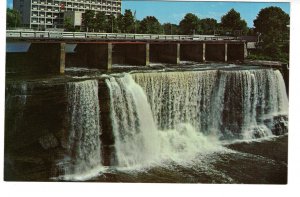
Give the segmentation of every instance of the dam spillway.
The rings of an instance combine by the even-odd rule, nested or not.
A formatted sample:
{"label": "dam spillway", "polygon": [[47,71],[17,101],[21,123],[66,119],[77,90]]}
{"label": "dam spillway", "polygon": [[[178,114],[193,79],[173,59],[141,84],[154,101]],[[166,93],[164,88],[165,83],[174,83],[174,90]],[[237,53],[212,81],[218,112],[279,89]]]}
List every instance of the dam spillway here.
{"label": "dam spillway", "polygon": [[[40,162],[43,167],[35,171],[45,171],[44,179],[50,178],[62,180],[88,180],[112,168],[133,170],[137,169],[154,168],[171,165],[184,165],[192,161],[202,164],[211,154],[231,154],[230,150],[223,146],[224,142],[228,143],[237,140],[253,140],[287,134],[287,127],[288,115],[288,99],[286,93],[284,81],[280,72],[276,69],[256,68],[249,67],[245,68],[230,65],[226,67],[199,70],[167,71],[159,71],[125,73],[88,77],[65,79],[61,82],[47,82],[43,83],[33,82],[7,83],[6,92],[6,129],[5,142],[7,161],[11,161],[16,167],[18,162],[23,162],[33,166]],[[235,182],[232,178],[220,176],[220,173],[212,176],[218,176],[221,182]],[[20,152],[33,159],[32,163],[20,158]],[[22,141],[14,146],[13,141]],[[7,175],[9,180],[13,173]],[[35,174],[29,170],[27,174]],[[216,171],[212,168],[211,174]],[[244,157],[250,160],[249,156]]]}

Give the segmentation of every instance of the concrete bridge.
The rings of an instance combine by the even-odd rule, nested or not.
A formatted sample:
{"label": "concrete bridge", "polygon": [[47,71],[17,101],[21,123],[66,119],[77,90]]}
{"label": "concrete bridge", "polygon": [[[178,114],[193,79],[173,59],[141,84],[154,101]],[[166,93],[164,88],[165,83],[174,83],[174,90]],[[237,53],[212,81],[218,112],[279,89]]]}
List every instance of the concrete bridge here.
{"label": "concrete bridge", "polygon": [[133,65],[148,66],[150,62],[156,62],[174,64],[179,64],[180,60],[201,62],[212,61],[220,62],[235,61],[243,61],[247,53],[245,41],[230,37],[195,35],[160,35],[138,34],[114,34],[81,32],[65,32],[17,31],[10,30],[6,32],[7,41],[6,58],[6,68],[7,72],[22,73],[64,73],[65,67],[84,67],[108,70],[112,69],[112,64],[126,64]]}

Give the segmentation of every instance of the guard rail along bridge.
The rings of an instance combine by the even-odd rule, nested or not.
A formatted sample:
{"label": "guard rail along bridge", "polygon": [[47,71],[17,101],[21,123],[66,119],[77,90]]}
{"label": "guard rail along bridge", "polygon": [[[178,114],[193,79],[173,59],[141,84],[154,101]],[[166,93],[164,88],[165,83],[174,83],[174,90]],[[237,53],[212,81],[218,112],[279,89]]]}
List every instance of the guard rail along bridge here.
{"label": "guard rail along bridge", "polygon": [[150,62],[156,62],[174,64],[179,64],[180,60],[187,61],[203,62],[210,61],[220,62],[235,61],[243,61],[247,53],[246,42],[235,37],[204,35],[172,35],[138,34],[108,33],[74,32],[42,31],[29,31],[7,30],[6,33],[7,44],[6,49],[6,71],[14,73],[64,73],[66,67],[84,67],[110,70],[113,64],[122,64],[148,66]]}

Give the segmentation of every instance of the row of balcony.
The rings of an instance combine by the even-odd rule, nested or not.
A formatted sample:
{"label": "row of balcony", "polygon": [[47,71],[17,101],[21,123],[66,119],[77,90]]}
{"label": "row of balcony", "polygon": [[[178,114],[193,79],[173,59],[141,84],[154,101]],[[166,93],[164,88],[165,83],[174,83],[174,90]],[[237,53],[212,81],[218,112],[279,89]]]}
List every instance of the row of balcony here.
{"label": "row of balcony", "polygon": [[[39,9],[35,8],[37,9],[32,9],[32,12],[37,12],[46,13],[44,12],[56,13],[61,11],[63,11],[58,8],[50,9],[51,8],[46,9],[42,9],[42,8]],[[87,8],[95,11],[108,11],[121,12],[121,9],[114,9],[116,8],[111,9],[111,7],[100,7],[96,8]],[[65,9],[66,11],[68,10],[77,11],[81,11],[83,12],[87,9],[81,8],[72,8],[70,9]]]}
{"label": "row of balcony", "polygon": [[66,6],[73,6],[78,5],[78,6],[83,4],[84,5],[109,5],[119,7],[121,6],[121,2],[113,2],[115,1],[108,2],[102,1],[104,2],[88,2],[84,1],[80,0],[82,1],[72,1],[68,2],[68,1],[63,2],[61,1],[49,2],[48,3],[45,1],[33,1],[32,4],[35,5],[42,5],[59,6],[63,3]]}
{"label": "row of balcony", "polygon": [[52,25],[53,23],[53,21],[49,21],[37,20],[32,20],[31,23],[34,24],[47,24]]}
{"label": "row of balcony", "polygon": [[[87,9],[99,10],[103,8],[110,8],[121,9],[121,7],[117,6],[107,6],[103,5],[97,6],[91,6],[87,5],[83,6],[84,5],[76,6],[77,5],[73,6],[69,5],[70,6],[66,6],[65,9],[72,9],[76,8]],[[32,10],[40,10],[57,11],[61,8],[57,6],[58,7],[52,6],[32,6]]]}

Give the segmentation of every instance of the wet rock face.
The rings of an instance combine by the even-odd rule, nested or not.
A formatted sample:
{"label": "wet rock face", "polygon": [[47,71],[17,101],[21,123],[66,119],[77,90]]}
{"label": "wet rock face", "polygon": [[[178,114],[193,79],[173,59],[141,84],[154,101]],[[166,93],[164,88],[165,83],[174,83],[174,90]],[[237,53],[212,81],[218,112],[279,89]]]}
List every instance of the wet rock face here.
{"label": "wet rock face", "polygon": [[30,83],[21,82],[23,83],[10,83],[6,84],[6,99],[5,122],[5,180],[14,180],[17,176],[19,180],[48,180],[49,177],[52,177],[52,171],[53,161],[55,161],[57,156],[57,150],[61,148],[60,137],[60,132],[65,126],[65,117],[67,103],[64,84],[52,84]]}
{"label": "wet rock face", "polygon": [[272,128],[271,130],[273,134],[278,136],[281,135],[288,133],[288,116],[280,115],[276,116],[274,116],[272,120],[273,121],[269,120],[266,121],[272,121]]}
{"label": "wet rock face", "polygon": [[[64,170],[60,169],[59,162],[63,160],[68,148],[68,142],[70,126],[70,118],[68,112],[68,97],[66,89],[67,82],[56,84],[47,83],[47,84],[25,82],[17,83],[12,82],[6,85],[6,99],[5,122],[5,180],[49,180],[50,177],[55,177],[64,174]],[[100,138],[103,143],[101,149],[103,160],[103,165],[109,166],[116,163],[115,158],[114,137],[112,132],[110,116],[109,93],[104,81],[99,80],[99,103],[100,107],[102,132]],[[30,166],[24,169],[23,166]]]}
{"label": "wet rock face", "polygon": [[54,148],[58,146],[58,141],[56,137],[51,133],[47,134],[46,135],[39,138],[38,140],[40,145],[46,150],[51,149],[49,148]]}

